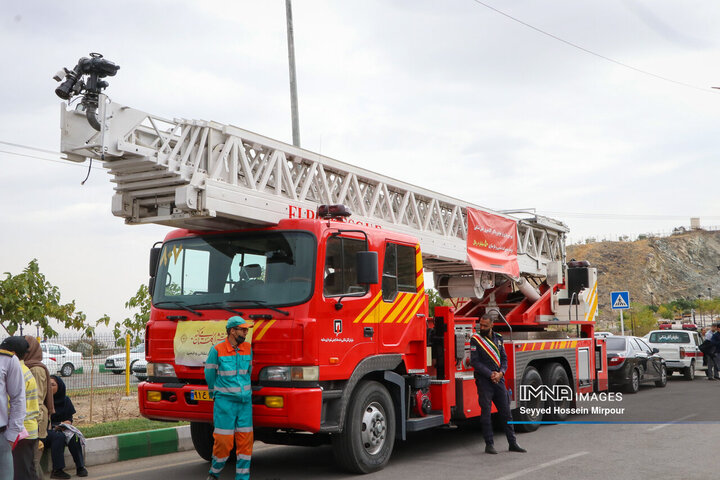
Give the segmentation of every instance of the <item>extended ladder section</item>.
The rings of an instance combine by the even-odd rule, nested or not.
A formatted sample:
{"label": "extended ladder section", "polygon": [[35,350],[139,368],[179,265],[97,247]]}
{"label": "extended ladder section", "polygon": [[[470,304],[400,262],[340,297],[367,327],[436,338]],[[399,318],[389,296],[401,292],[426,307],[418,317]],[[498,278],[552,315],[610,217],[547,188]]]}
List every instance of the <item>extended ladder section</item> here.
{"label": "extended ladder section", "polygon": [[[98,115],[102,127],[99,132],[90,126],[83,111],[62,105],[62,150],[70,161],[84,161],[86,157],[102,160],[116,185],[112,205],[113,214],[124,218],[129,224],[154,223],[187,229],[213,230],[272,224],[289,217],[312,217],[319,204],[346,204],[353,213],[350,221],[413,235],[420,240],[425,267],[438,274],[473,275],[466,256],[467,207],[502,214],[415,186],[232,126],[212,122],[180,119],[168,120],[111,102],[102,95]],[[556,220],[535,215],[520,218],[505,216],[518,221],[518,260],[523,276],[546,276],[548,263],[564,261],[566,226]]]}

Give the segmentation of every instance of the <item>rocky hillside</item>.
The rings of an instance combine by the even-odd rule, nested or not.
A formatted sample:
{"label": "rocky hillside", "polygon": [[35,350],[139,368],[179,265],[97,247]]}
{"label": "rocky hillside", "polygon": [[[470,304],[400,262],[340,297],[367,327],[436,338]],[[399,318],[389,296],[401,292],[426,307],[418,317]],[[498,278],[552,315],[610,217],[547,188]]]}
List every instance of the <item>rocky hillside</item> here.
{"label": "rocky hillside", "polygon": [[587,260],[598,269],[600,320],[609,320],[614,316],[610,308],[610,292],[628,290],[631,301],[645,304],[669,302],[678,298],[697,298],[699,294],[706,299],[709,293],[714,297],[720,297],[720,231],[694,231],[666,237],[649,238],[630,242],[601,242],[568,246],[567,251],[567,259]]}

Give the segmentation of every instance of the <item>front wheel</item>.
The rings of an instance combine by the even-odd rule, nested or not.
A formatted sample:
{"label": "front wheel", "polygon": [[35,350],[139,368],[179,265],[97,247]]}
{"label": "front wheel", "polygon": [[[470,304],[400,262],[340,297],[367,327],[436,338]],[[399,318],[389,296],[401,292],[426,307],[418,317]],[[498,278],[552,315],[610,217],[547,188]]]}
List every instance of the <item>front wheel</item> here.
{"label": "front wheel", "polygon": [[384,468],[388,462],[393,449],[395,437],[395,414],[392,400],[386,388],[380,383],[373,381],[363,381],[352,394],[348,408],[343,431],[332,436],[333,453],[338,464],[343,468],[354,473],[370,473]]}
{"label": "front wheel", "polygon": [[63,365],[60,371],[62,377],[70,377],[74,371],[74,367],[72,364],[68,362]]}
{"label": "front wheel", "polygon": [[200,422],[191,422],[190,425],[191,440],[196,451],[200,457],[207,461],[211,461],[214,440],[213,435],[213,425],[208,423]]}
{"label": "front wheel", "polygon": [[658,387],[665,387],[667,383],[667,370],[665,366],[664,365],[661,367],[661,371],[660,380],[655,381],[655,385]]}

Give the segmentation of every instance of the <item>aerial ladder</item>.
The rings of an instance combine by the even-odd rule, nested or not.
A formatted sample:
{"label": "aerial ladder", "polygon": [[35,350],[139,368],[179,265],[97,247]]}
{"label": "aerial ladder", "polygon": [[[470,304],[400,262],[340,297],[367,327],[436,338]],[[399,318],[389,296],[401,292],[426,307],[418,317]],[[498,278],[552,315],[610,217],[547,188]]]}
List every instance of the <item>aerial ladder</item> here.
{"label": "aerial ladder", "polygon": [[86,120],[87,110],[82,102],[73,107],[61,104],[61,150],[69,161],[83,162],[88,158],[101,160],[115,186],[111,212],[129,224],[153,223],[194,230],[214,230],[273,224],[284,218],[313,215],[318,205],[345,204],[353,213],[353,221],[412,235],[418,238],[422,249],[424,267],[435,274],[436,284],[444,278],[454,285],[462,285],[466,296],[480,296],[492,279],[472,269],[467,260],[467,209],[472,208],[517,220],[518,260],[521,277],[546,278],[549,270],[557,273],[565,258],[565,240],[568,229],[562,222],[539,215],[526,213],[518,218],[426,189],[272,139],[241,128],[212,121],[164,118],[110,101],[104,94],[100,94],[97,111],[98,130]]}

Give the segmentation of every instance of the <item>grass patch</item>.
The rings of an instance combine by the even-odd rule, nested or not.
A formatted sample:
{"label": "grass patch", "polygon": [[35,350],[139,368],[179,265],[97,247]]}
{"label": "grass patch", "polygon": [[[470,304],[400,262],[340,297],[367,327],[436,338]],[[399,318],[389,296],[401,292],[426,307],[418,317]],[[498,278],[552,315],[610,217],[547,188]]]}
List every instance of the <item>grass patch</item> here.
{"label": "grass patch", "polygon": [[86,439],[89,438],[126,433],[174,427],[189,424],[189,422],[165,422],[155,421],[143,418],[135,418],[79,427]]}

